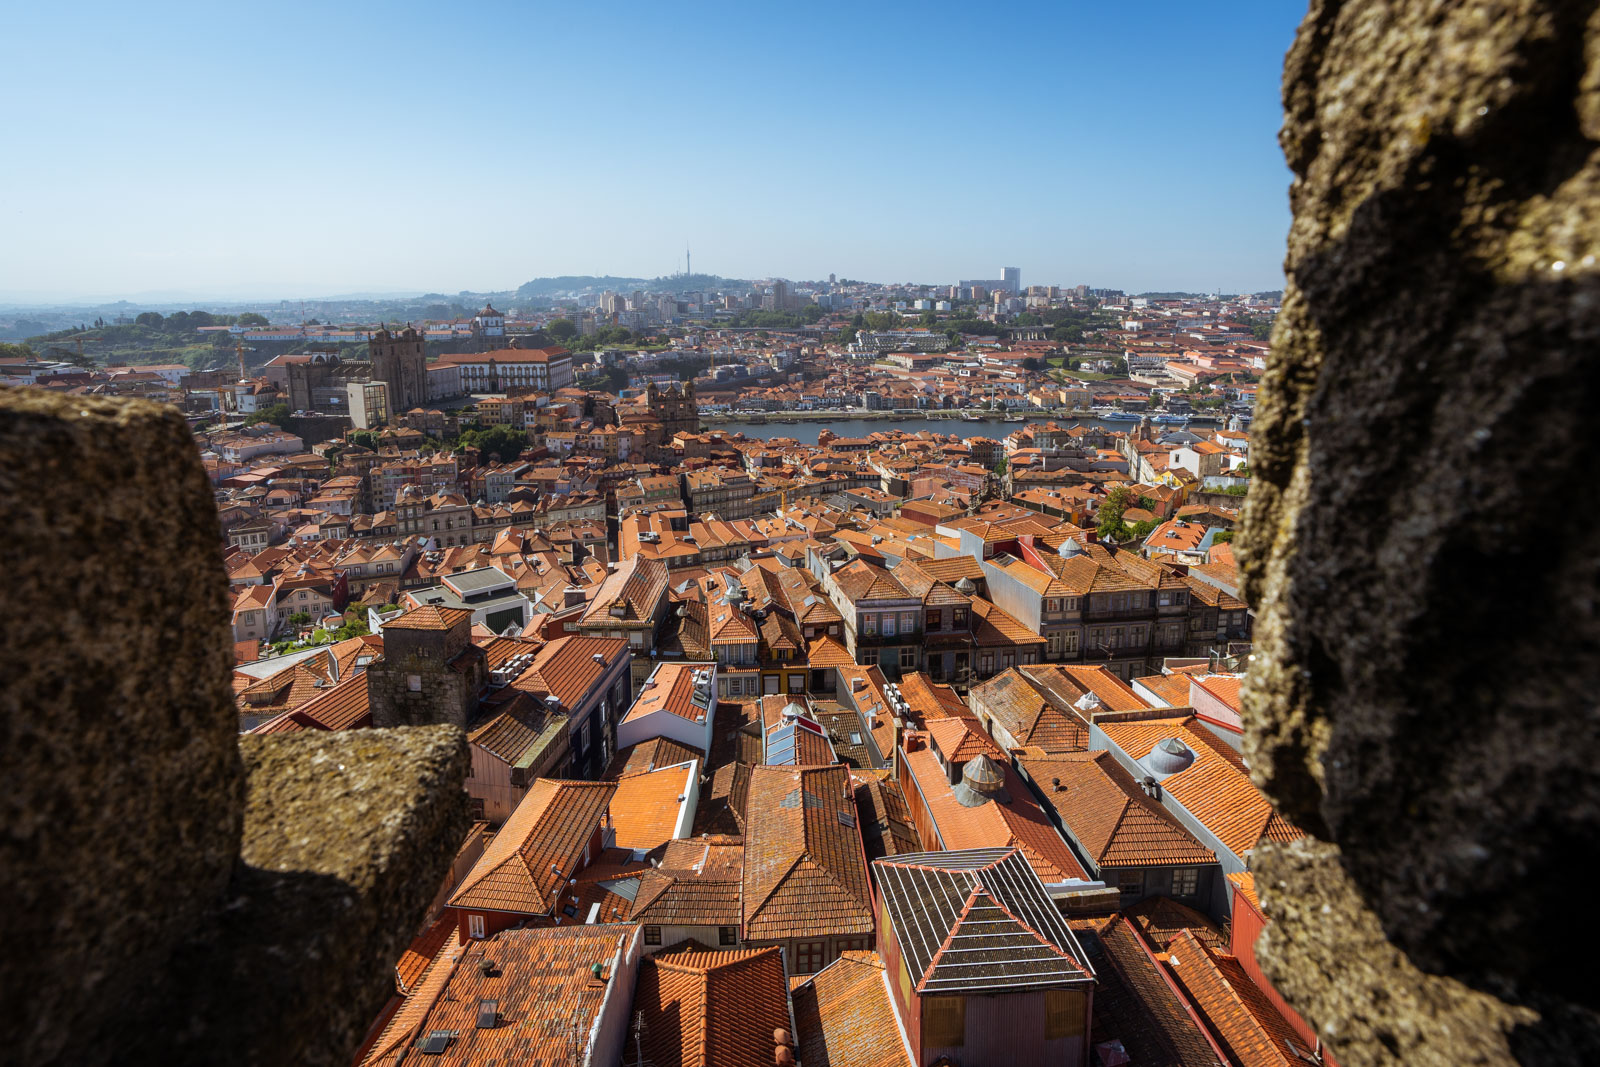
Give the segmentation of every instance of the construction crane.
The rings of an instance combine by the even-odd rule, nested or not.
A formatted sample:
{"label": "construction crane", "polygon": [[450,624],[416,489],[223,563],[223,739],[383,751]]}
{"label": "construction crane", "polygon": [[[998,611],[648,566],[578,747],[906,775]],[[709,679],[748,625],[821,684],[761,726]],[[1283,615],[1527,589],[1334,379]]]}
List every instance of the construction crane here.
{"label": "construction crane", "polygon": [[[70,339],[76,343],[76,354],[81,362],[85,355],[83,346],[85,341],[100,341],[104,338],[97,336],[84,337],[82,334]],[[58,344],[53,344],[48,347],[51,350],[70,353],[70,350]]]}
{"label": "construction crane", "polygon": [[253,352],[257,350],[253,347],[244,345],[241,337],[236,342],[236,354],[238,362],[239,372],[239,382],[247,381],[248,377],[245,370],[244,357],[244,353],[248,351]]}

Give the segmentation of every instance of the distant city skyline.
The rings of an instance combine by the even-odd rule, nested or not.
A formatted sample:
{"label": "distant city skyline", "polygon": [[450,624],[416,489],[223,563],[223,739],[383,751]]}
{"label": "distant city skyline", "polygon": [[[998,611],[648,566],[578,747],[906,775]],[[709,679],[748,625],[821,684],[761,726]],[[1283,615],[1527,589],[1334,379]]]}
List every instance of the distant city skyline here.
{"label": "distant city skyline", "polygon": [[[1152,3],[1134,21],[1110,5],[1037,4],[975,19],[970,8],[935,4],[903,10],[812,5],[801,19],[743,7],[695,8],[664,22],[653,7],[626,3],[597,10],[490,3],[470,15],[431,5],[193,9],[179,5],[34,7],[14,13],[0,88],[11,165],[0,185],[0,301],[323,298],[336,294],[507,291],[539,276],[600,273],[657,277],[683,269],[686,242],[698,270],[730,277],[853,278],[938,284],[1020,268],[1025,284],[1090,285],[1128,289],[1249,292],[1281,288],[1289,174],[1276,145],[1282,59],[1299,15],[1292,4],[1232,4],[1225,18],[1196,4]],[[70,42],[72,77],[61,77],[63,41]]]}

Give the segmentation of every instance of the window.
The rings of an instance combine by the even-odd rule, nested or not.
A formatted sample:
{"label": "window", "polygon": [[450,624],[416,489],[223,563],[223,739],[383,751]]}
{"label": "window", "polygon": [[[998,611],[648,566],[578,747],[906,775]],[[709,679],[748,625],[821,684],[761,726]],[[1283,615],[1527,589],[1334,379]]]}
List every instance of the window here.
{"label": "window", "polygon": [[1079,607],[1079,598],[1074,597],[1070,597],[1065,599],[1065,610],[1070,611],[1077,611]]}
{"label": "window", "polygon": [[407,680],[408,690],[412,692],[420,692],[422,687],[422,680],[420,675],[409,675]]}
{"label": "window", "polygon": [[810,974],[820,970],[826,963],[826,941],[802,941],[797,944],[796,965],[796,973]]}
{"label": "window", "polygon": [[966,1001],[964,997],[952,996],[948,997],[923,997],[923,1047],[959,1047],[965,1044],[965,1011]]}
{"label": "window", "polygon": [[902,612],[900,616],[900,629],[903,634],[911,634],[915,633],[915,628],[916,612]]}
{"label": "window", "polygon": [[940,630],[942,623],[942,614],[940,610],[936,609],[930,609],[926,612],[925,621],[925,630],[932,632]]}
{"label": "window", "polygon": [[1045,1040],[1079,1037],[1085,1033],[1087,999],[1084,992],[1076,990],[1045,990],[1047,1016],[1045,1031]]}
{"label": "window", "polygon": [[476,939],[482,939],[486,937],[486,929],[484,916],[480,914],[468,914],[468,928],[470,937]]}
{"label": "window", "polygon": [[1158,602],[1158,606],[1168,606],[1173,603],[1171,591],[1164,591],[1159,593]]}
{"label": "window", "polygon": [[981,673],[992,673],[994,668],[994,654],[986,652],[979,655],[979,669]]}
{"label": "window", "polygon": [[958,606],[953,609],[953,623],[955,628],[962,628],[966,626],[968,622],[968,615],[969,609],[964,606]]}
{"label": "window", "polygon": [[1172,871],[1172,895],[1178,897],[1191,897],[1196,894],[1198,886],[1198,868],[1179,868]]}
{"label": "window", "polygon": [[872,636],[876,635],[877,629],[877,616],[872,614],[863,614],[861,617],[861,633],[865,636]]}
{"label": "window", "polygon": [[882,633],[886,636],[893,636],[897,634],[897,622],[895,613],[887,613],[883,616],[882,625]]}
{"label": "window", "polygon": [[1142,896],[1144,891],[1144,874],[1141,869],[1118,871],[1118,888],[1125,901]]}
{"label": "window", "polygon": [[1060,611],[1061,602],[1059,598],[1047,598],[1044,603],[1044,610],[1049,613],[1054,613]]}
{"label": "window", "polygon": [[629,643],[631,648],[642,648],[644,644],[644,633],[640,631],[634,631],[629,634]]}
{"label": "window", "polygon": [[789,674],[787,677],[787,693],[794,694],[804,693],[805,689],[805,678],[803,674]]}
{"label": "window", "polygon": [[737,944],[737,928],[733,926],[721,926],[719,929],[719,945],[724,946],[732,946]]}
{"label": "window", "polygon": [[914,670],[917,666],[918,654],[918,650],[916,646],[909,646],[900,648],[899,664],[903,670]]}
{"label": "window", "polygon": [[661,926],[646,925],[644,928],[644,941],[646,945],[659,946],[661,943]]}

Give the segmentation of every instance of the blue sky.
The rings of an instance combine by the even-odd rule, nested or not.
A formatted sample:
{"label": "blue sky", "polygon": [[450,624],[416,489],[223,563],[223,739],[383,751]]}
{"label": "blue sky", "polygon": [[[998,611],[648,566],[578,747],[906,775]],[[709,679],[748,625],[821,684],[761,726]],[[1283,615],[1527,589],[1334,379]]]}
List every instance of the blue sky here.
{"label": "blue sky", "polygon": [[1025,282],[1151,289],[1263,289],[1281,286],[1289,175],[1276,144],[1282,59],[1303,9],[1292,2],[1085,4],[1062,1],[991,8],[976,4],[708,5],[534,3],[187,5],[36,4],[11,8],[0,80],[0,297],[104,298],[156,292],[293,297],[360,291],[508,289],[538,275],[594,273],[652,276],[681,268],[686,241],[697,269],[737,277],[838,275],[882,281],[947,282],[1020,266]]}

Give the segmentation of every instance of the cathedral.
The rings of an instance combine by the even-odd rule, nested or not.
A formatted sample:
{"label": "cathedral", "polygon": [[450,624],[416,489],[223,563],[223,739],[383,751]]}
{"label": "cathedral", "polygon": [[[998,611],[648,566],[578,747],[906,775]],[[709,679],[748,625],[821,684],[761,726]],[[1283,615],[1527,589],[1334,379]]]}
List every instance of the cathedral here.
{"label": "cathedral", "polygon": [[408,325],[405,329],[391,333],[388,329],[381,329],[371,336],[368,347],[372,379],[384,382],[387,386],[389,410],[396,413],[402,413],[424,404],[428,398],[426,369],[425,340],[423,333]]}

